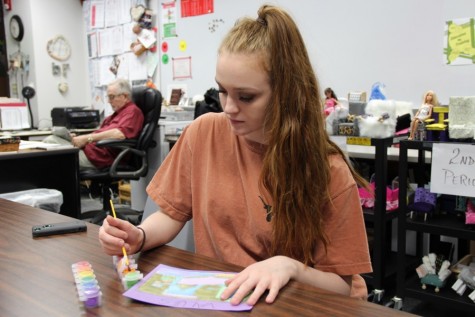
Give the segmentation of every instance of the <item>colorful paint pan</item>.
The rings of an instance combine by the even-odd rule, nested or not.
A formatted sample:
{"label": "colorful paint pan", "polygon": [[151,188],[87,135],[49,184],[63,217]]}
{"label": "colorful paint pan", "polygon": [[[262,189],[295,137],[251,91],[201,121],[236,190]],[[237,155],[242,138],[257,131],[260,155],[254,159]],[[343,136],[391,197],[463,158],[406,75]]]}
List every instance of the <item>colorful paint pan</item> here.
{"label": "colorful paint pan", "polygon": [[143,278],[143,274],[138,271],[134,271],[129,273],[128,273],[123,277],[122,282],[123,285],[126,290],[127,290],[136,284]]}
{"label": "colorful paint pan", "polygon": [[97,307],[101,305],[102,298],[102,294],[92,267],[89,262],[85,261],[81,261],[71,265],[75,281],[79,299],[87,307]]}

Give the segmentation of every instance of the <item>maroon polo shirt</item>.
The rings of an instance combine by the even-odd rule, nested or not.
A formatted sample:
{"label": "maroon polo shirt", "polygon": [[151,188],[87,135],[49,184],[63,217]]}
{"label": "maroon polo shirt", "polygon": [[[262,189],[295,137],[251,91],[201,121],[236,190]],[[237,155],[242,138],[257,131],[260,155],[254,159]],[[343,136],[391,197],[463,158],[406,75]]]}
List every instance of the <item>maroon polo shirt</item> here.
{"label": "maroon polo shirt", "polygon": [[[120,130],[127,139],[136,138],[140,133],[143,127],[144,117],[142,111],[133,102],[129,102],[104,120],[99,129],[92,133],[97,133],[116,128]],[[98,169],[111,166],[119,151],[114,149],[97,147],[95,142],[86,145],[83,150],[85,154],[92,164],[94,164]]]}

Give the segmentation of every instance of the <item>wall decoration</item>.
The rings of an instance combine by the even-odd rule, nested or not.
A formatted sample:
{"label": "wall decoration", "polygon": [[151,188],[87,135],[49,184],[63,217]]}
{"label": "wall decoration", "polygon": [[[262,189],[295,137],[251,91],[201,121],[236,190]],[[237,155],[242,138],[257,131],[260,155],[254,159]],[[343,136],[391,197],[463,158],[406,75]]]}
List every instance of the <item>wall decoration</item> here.
{"label": "wall decoration", "polygon": [[10,80],[10,98],[20,98],[20,92],[23,87],[23,83],[27,82],[29,78],[29,64],[30,62],[29,55],[22,52],[19,50],[9,56],[9,64],[8,73]]}
{"label": "wall decoration", "polygon": [[65,94],[68,90],[69,89],[69,85],[65,82],[62,82],[58,84],[58,90],[61,94]]}
{"label": "wall decoration", "polygon": [[63,61],[68,60],[71,54],[71,47],[68,41],[64,36],[60,35],[58,35],[52,39],[47,42],[47,51],[50,56],[55,59],[59,61]]}
{"label": "wall decoration", "polygon": [[186,17],[190,17],[199,15],[210,14],[214,12],[214,0],[182,0],[181,3],[181,16],[182,18]]}
{"label": "wall decoration", "polygon": [[177,37],[176,26],[177,17],[177,13],[175,1],[169,1],[171,2],[162,3],[162,7],[161,18],[160,20],[162,24],[161,31],[162,29],[162,38],[170,38]]}
{"label": "wall decoration", "polygon": [[214,33],[221,24],[224,24],[224,20],[222,19],[213,19],[212,21],[208,23],[208,28],[211,33]]}
{"label": "wall decoration", "polygon": [[163,53],[166,53],[168,50],[168,42],[162,42],[161,48]]}
{"label": "wall decoration", "polygon": [[185,50],[186,52],[187,46],[187,42],[185,40],[181,40],[179,43],[179,47],[180,51],[184,52]]}
{"label": "wall decoration", "polygon": [[14,40],[15,40],[19,42],[23,39],[24,33],[24,27],[21,18],[17,15],[15,15],[11,17],[9,25],[10,33]]}
{"label": "wall decoration", "polygon": [[146,9],[145,8],[143,5],[136,5],[130,9],[130,13],[133,21],[139,22],[142,17],[144,14]]}
{"label": "wall decoration", "polygon": [[120,65],[120,61],[121,61],[119,57],[118,56],[114,56],[111,64],[109,68],[110,71],[116,76],[117,76],[118,70]]}
{"label": "wall decoration", "polygon": [[101,1],[91,1],[90,4],[88,17],[89,15],[88,24],[88,29],[103,28],[105,27],[105,19],[106,3],[105,3]]}
{"label": "wall decoration", "polygon": [[172,58],[173,64],[173,79],[183,79],[192,78],[191,65],[191,57],[182,57],[178,58]]}
{"label": "wall decoration", "polygon": [[458,19],[447,21],[445,25],[444,50],[444,58],[445,64],[452,65],[471,65],[475,64],[475,39],[474,35],[475,31],[475,18],[468,18],[464,19]]}
{"label": "wall decoration", "polygon": [[61,74],[61,70],[60,65],[57,64],[53,62],[52,65],[52,72],[53,76],[60,76]]}
{"label": "wall decoration", "polygon": [[64,64],[63,63],[61,69],[63,77],[65,78],[67,77],[67,73],[70,69],[70,65],[67,63]]}

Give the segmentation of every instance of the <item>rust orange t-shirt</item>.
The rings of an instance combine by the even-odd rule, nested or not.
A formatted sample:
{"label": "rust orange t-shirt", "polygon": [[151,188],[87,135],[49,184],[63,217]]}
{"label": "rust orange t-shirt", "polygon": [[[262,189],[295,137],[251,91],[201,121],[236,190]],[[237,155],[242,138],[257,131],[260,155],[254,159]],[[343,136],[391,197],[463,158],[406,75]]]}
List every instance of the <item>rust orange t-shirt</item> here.
{"label": "rust orange t-shirt", "polygon": [[[175,220],[186,221],[193,219],[194,236],[196,252],[230,263],[236,264],[244,267],[270,257],[269,250],[271,235],[271,223],[267,222],[265,205],[261,199],[265,197],[259,190],[258,184],[265,147],[257,143],[252,143],[233,133],[224,113],[211,113],[199,117],[185,129],[172,150],[162,164],[147,188],[148,195],[159,205],[161,210]],[[365,282],[358,274],[372,271],[365,228],[356,184],[343,158],[338,155],[330,156],[331,176],[330,190],[333,204],[328,204],[325,214],[325,231],[329,239],[326,254],[322,243],[318,241],[314,256],[317,269],[342,275],[353,275],[352,297],[365,298],[367,293]],[[264,200],[265,204],[273,204]]]}

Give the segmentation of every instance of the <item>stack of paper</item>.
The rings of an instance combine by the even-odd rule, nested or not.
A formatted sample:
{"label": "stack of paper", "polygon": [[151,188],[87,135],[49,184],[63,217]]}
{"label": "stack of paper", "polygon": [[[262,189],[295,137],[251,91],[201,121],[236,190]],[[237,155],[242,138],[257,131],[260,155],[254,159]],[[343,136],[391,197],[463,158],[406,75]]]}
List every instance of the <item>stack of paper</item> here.
{"label": "stack of paper", "polygon": [[46,143],[39,141],[32,141],[22,140],[20,144],[20,150],[29,149],[44,149],[42,150],[59,149],[72,148],[75,147],[71,144],[62,144]]}
{"label": "stack of paper", "polygon": [[17,99],[13,98],[8,98],[2,97],[0,100],[0,130],[15,130],[26,129],[30,128],[30,125],[28,117],[28,111],[25,103]]}

